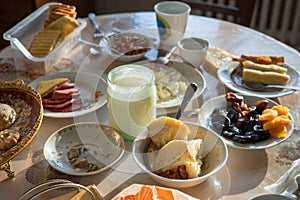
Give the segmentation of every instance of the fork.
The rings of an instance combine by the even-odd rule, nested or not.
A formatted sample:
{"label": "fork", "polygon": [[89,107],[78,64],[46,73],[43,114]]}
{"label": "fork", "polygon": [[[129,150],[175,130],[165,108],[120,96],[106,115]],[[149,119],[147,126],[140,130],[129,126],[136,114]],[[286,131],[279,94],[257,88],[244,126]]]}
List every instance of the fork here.
{"label": "fork", "polygon": [[96,20],[96,15],[94,13],[90,13],[89,12],[88,17],[92,23],[95,29],[95,31],[93,35],[93,38],[100,38],[105,37],[105,36],[101,29]]}

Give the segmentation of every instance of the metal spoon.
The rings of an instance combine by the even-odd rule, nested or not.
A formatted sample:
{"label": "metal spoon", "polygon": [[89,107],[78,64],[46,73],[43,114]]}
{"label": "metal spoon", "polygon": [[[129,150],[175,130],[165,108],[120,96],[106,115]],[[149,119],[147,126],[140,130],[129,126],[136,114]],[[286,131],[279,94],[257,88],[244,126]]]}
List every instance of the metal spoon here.
{"label": "metal spoon", "polygon": [[159,57],[153,62],[155,63],[165,65],[170,62],[169,58],[173,53],[177,47],[178,46],[173,46],[175,47],[172,47],[168,53],[164,56],[163,57]]}
{"label": "metal spoon", "polygon": [[183,112],[190,101],[197,89],[197,84],[192,82],[188,85],[188,86],[186,90],[182,101],[177,112],[174,117],[176,119],[180,119],[181,115],[182,111]]}
{"label": "metal spoon", "polygon": [[283,89],[300,90],[300,87],[292,86],[275,85],[266,85],[262,83],[256,82],[244,82],[244,84],[243,84],[247,89],[255,91],[261,91],[268,88],[274,88]]}
{"label": "metal spoon", "polygon": [[112,52],[118,55],[125,55],[125,54],[116,50],[112,48],[105,47],[98,44],[87,41],[80,38],[79,37],[79,42],[92,46],[94,47],[90,48],[90,53],[95,54],[93,55],[100,54],[101,54],[102,50],[101,52],[102,49],[107,49]]}

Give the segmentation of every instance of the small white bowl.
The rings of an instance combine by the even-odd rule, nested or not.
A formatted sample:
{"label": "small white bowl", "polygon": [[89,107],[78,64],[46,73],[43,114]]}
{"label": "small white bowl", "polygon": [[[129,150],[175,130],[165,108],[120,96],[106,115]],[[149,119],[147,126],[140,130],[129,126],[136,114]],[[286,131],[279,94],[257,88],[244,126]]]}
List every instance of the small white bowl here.
{"label": "small white bowl", "polygon": [[193,134],[190,139],[197,139],[202,138],[203,142],[204,148],[211,147],[213,148],[211,150],[203,160],[203,165],[200,176],[196,178],[180,180],[176,179],[171,179],[160,176],[152,172],[151,171],[147,162],[146,157],[147,148],[151,141],[150,137],[147,136],[147,131],[145,131],[138,136],[135,140],[133,144],[133,156],[137,164],[156,181],[168,187],[181,188],[191,187],[199,184],[203,182],[213,175],[220,171],[225,164],[227,160],[228,156],[228,152],[227,147],[220,136],[219,136],[214,132],[202,126],[197,125],[192,123],[184,122],[189,128]]}
{"label": "small white bowl", "polygon": [[[101,40],[100,45],[108,48],[106,49],[110,55],[119,61],[126,62],[130,62],[139,60],[149,51],[154,47],[154,43],[153,39],[150,38],[145,35],[137,33],[129,32],[122,32],[124,33],[115,34],[106,38]],[[137,52],[132,54],[133,55],[128,55],[128,53],[135,50],[135,48]],[[120,54],[117,53],[120,52]]]}

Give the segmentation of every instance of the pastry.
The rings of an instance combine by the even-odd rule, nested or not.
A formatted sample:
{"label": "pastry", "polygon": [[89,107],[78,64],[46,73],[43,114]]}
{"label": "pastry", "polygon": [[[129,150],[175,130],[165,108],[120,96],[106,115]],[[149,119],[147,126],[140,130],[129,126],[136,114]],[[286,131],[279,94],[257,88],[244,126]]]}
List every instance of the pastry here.
{"label": "pastry", "polygon": [[283,74],[286,74],[287,72],[287,68],[279,66],[280,65],[270,64],[260,64],[249,61],[244,61],[242,62],[243,68],[259,70],[259,71],[270,72],[275,72]]}
{"label": "pastry", "polygon": [[265,84],[284,85],[288,85],[290,78],[290,76],[286,74],[283,74],[275,72],[265,72],[257,70],[244,68],[243,71],[243,81],[246,82],[259,82]]}
{"label": "pastry", "polygon": [[20,137],[20,136],[19,132],[15,130],[6,129],[0,132],[0,150],[7,150],[14,146],[18,141]]}
{"label": "pastry", "polygon": [[10,127],[15,121],[17,116],[17,115],[14,109],[10,106],[6,104],[1,103],[0,106],[0,131]]}

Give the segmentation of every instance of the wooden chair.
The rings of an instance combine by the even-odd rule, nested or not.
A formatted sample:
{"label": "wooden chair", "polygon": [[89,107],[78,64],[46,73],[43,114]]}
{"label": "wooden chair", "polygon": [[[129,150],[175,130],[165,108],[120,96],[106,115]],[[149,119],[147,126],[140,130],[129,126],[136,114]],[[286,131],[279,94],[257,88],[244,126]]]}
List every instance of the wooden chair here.
{"label": "wooden chair", "polygon": [[217,18],[233,22],[238,23],[245,26],[250,26],[251,21],[254,8],[256,0],[201,0],[180,0],[190,5],[192,9],[192,14],[196,14],[201,15]]}

